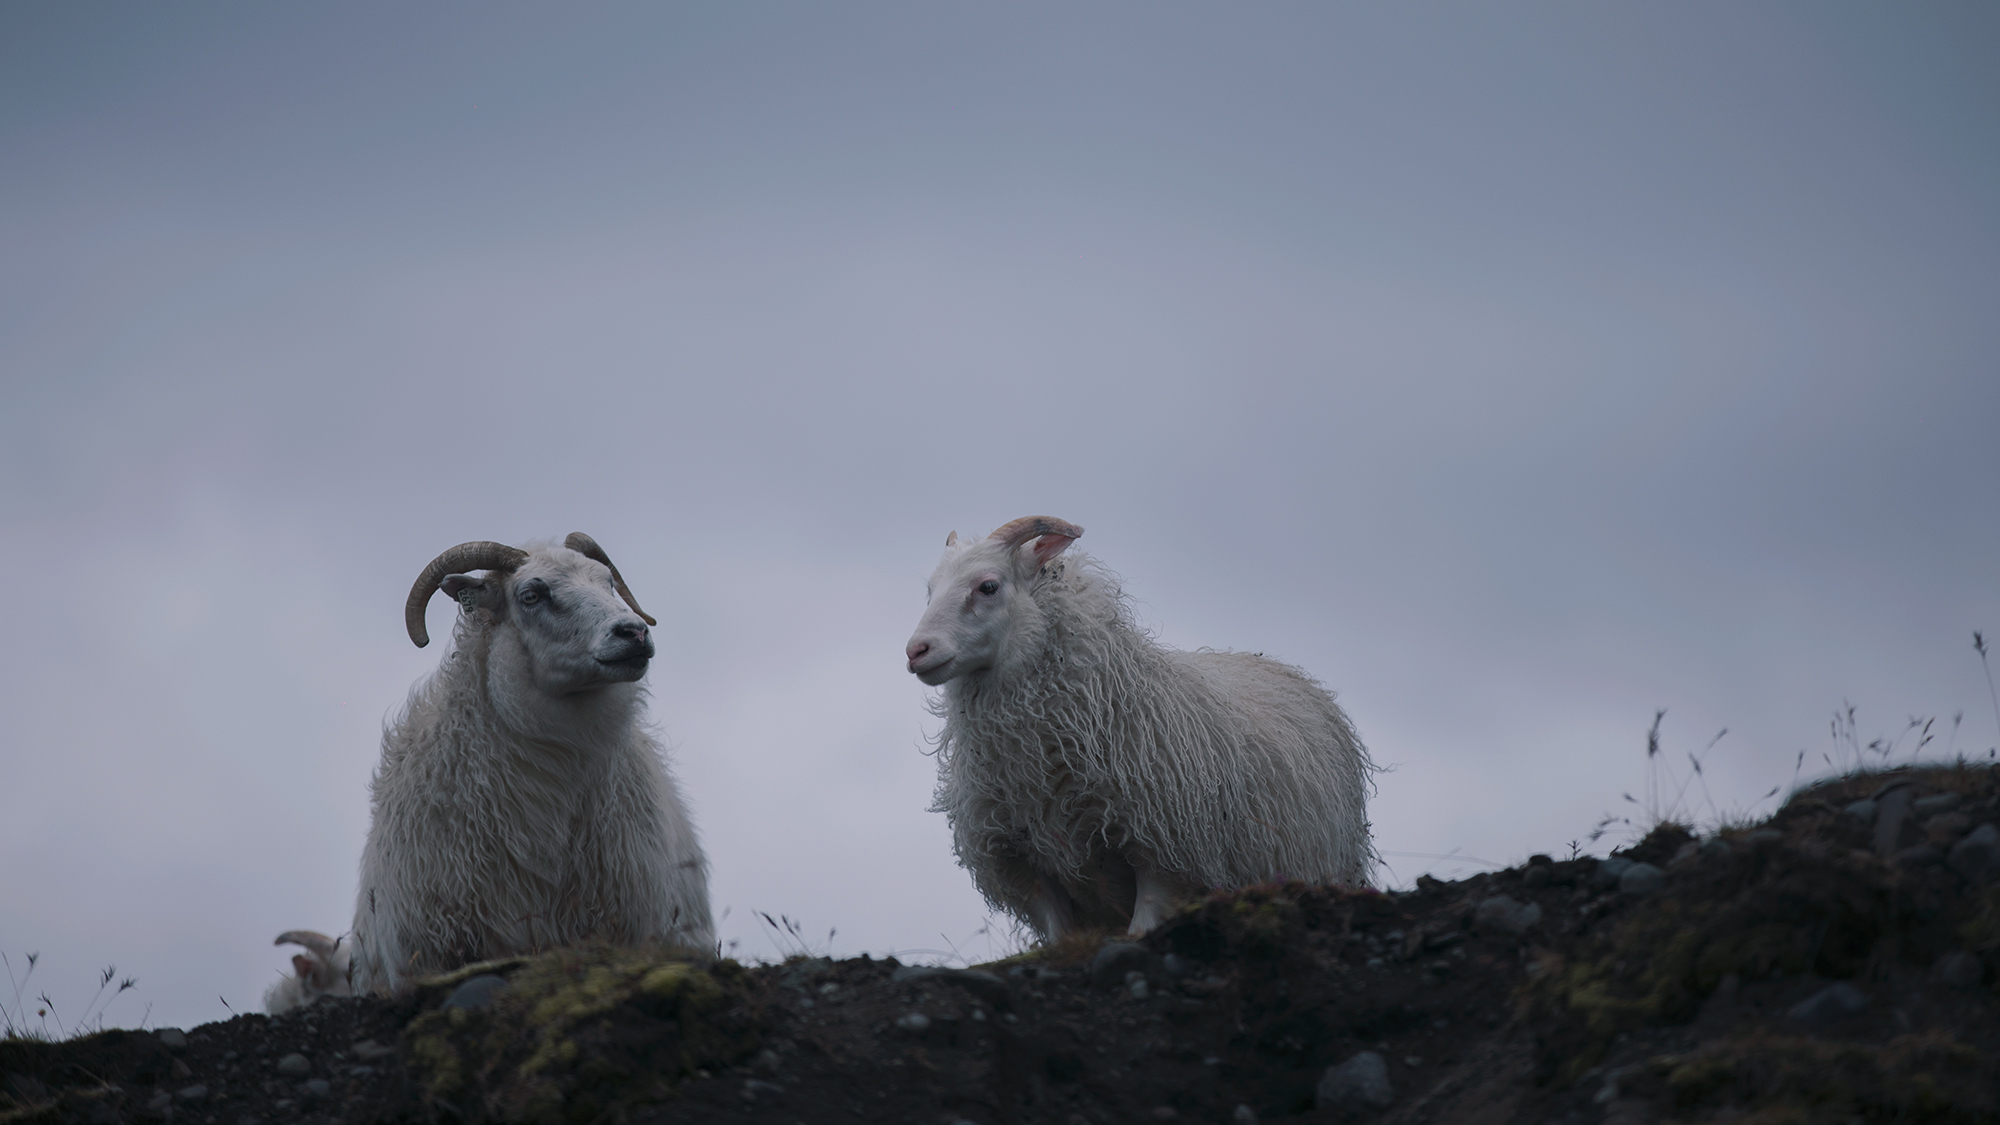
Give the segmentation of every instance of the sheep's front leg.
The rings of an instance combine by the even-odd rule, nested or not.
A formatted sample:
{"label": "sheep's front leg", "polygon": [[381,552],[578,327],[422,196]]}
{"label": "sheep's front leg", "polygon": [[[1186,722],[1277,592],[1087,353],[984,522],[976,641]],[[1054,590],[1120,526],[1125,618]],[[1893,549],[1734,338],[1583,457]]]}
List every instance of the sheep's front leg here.
{"label": "sheep's front leg", "polygon": [[1135,863],[1136,892],[1129,934],[1135,936],[1145,934],[1164,920],[1170,906],[1174,888],[1170,880],[1150,863]]}
{"label": "sheep's front leg", "polygon": [[1038,880],[1031,907],[1042,932],[1045,944],[1054,944],[1076,931],[1074,904],[1069,894],[1052,878],[1043,874]]}

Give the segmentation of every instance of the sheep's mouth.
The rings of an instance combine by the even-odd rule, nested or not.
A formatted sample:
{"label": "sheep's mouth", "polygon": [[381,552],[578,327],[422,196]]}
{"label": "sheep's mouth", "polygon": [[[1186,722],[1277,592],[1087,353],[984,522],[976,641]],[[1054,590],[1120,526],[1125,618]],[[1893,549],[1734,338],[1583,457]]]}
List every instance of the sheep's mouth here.
{"label": "sheep's mouth", "polygon": [[948,657],[936,663],[921,667],[911,666],[910,671],[926,684],[934,686],[950,679],[949,670],[955,662],[956,657]]}

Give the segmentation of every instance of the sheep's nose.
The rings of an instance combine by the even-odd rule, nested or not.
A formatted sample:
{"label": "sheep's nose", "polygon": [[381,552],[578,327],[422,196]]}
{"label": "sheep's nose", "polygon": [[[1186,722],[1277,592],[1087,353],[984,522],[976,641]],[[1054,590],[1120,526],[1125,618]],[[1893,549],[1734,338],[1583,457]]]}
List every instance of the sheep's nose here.
{"label": "sheep's nose", "polygon": [[613,632],[616,637],[627,640],[643,639],[648,634],[648,628],[644,623],[636,621],[620,622],[614,626]]}
{"label": "sheep's nose", "polygon": [[931,645],[926,642],[912,641],[906,650],[906,654],[910,665],[914,666],[922,657],[930,651]]}

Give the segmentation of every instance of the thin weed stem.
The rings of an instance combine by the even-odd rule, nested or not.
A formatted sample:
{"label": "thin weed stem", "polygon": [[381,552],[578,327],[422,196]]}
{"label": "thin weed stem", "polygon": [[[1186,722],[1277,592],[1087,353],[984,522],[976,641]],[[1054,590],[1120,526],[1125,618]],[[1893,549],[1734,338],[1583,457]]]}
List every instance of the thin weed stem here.
{"label": "thin weed stem", "polygon": [[1996,734],[2000,734],[2000,692],[1996,692],[1985,643],[1981,631],[1975,629],[1973,633],[1975,649],[1980,657],[1989,688],[1989,696],[1993,705],[1996,723]]}

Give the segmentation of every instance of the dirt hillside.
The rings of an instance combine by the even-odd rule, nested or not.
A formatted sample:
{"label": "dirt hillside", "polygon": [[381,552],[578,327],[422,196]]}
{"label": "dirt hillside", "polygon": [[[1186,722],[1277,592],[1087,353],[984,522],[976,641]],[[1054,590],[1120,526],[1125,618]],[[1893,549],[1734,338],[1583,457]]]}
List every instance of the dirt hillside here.
{"label": "dirt hillside", "polygon": [[1140,943],[1077,941],[969,971],[807,957],[768,967],[676,959],[663,952],[579,948],[465,969],[399,1001],[330,1000],[277,1020],[255,1014],[182,1032],[110,1032],[60,1043],[0,1042],[0,1122],[724,1122],[1097,1123],[1130,1122],[1612,1122],[2000,1122],[2000,772],[1949,767],[1848,778],[1803,790],[1766,823],[1698,839],[1669,824],[1606,860],[1536,857],[1523,867],[1396,894],[1284,883],[1221,893],[1187,908]]}

